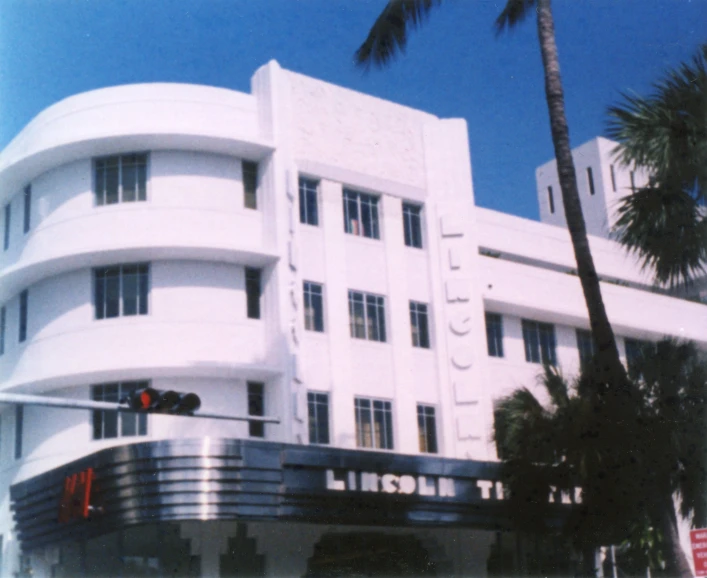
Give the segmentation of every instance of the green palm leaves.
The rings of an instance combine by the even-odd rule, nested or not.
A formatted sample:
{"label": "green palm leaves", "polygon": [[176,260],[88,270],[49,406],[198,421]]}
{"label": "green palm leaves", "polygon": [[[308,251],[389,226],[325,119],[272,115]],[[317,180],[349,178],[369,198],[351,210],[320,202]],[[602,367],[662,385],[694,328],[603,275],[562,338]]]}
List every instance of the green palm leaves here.
{"label": "green palm leaves", "polygon": [[658,282],[674,285],[687,282],[702,273],[707,262],[707,222],[705,218],[705,204],[707,200],[707,43],[689,63],[684,63],[668,73],[664,79],[654,85],[652,94],[647,97],[623,95],[624,102],[609,109],[610,119],[608,135],[621,143],[617,150],[618,159],[626,165],[646,167],[650,175],[648,184],[625,198],[619,210],[620,217],[617,223],[617,232],[620,242],[639,255],[644,265],[653,268]]}

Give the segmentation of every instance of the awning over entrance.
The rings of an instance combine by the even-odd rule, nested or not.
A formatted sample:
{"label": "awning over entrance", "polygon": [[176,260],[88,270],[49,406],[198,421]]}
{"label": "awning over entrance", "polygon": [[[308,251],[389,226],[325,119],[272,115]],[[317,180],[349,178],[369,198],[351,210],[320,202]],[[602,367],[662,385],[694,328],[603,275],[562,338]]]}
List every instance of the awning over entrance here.
{"label": "awning over entrance", "polygon": [[[461,527],[501,530],[509,527],[498,463],[375,452],[230,439],[205,438],[189,440],[168,440],[133,444],[105,449],[11,487],[11,497],[17,532],[24,551],[68,540],[78,540],[134,525],[165,521],[212,520],[293,521],[325,524],[391,526]],[[558,503],[550,505],[549,513],[559,516],[568,508]]]}

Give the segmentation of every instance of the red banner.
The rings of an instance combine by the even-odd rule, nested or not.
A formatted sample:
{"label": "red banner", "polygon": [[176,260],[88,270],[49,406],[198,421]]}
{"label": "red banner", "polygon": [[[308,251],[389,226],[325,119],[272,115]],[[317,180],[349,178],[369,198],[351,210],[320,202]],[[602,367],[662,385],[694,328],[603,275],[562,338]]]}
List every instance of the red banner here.
{"label": "red banner", "polygon": [[89,517],[90,500],[92,484],[94,477],[94,473],[92,468],[88,468],[87,470],[71,475],[65,478],[64,486],[59,511],[59,515],[58,519],[59,523],[65,523],[75,519],[85,519]]}
{"label": "red banner", "polygon": [[690,535],[694,563],[696,576],[707,576],[707,529],[697,529],[695,530],[691,530]]}

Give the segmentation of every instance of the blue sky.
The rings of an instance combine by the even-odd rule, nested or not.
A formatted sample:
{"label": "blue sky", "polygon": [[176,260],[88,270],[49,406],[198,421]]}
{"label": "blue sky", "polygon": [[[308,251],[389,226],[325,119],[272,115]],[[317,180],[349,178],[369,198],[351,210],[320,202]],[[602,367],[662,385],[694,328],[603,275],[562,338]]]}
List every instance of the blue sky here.
{"label": "blue sky", "polygon": [[[469,127],[475,195],[478,205],[537,219],[534,168],[553,157],[535,23],[531,19],[511,33],[496,39],[491,25],[505,3],[501,0],[447,0],[412,37],[407,53],[385,70],[371,70],[367,75],[353,66],[353,54],[386,1],[382,0],[0,0],[0,147],[4,147],[33,116],[56,101],[76,93],[107,86],[138,82],[181,82],[209,84],[248,92],[251,74],[263,63],[275,58],[285,68],[446,117],[465,117]],[[618,101],[621,91],[645,93],[667,68],[691,57],[700,44],[706,42],[707,0],[554,0],[556,30],[573,147],[605,131],[607,106]]]}

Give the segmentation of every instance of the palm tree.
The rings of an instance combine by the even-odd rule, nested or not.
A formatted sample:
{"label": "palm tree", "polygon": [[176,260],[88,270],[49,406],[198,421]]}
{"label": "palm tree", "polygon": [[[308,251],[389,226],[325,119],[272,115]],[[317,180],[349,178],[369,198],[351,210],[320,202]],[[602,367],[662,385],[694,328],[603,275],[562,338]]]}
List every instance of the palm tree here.
{"label": "palm tree", "polygon": [[[593,337],[601,362],[602,378],[597,382],[598,394],[602,395],[614,388],[621,389],[626,379],[626,372],[620,361],[615,337],[607,316],[601,294],[599,281],[590,250],[578,192],[576,174],[571,151],[554,29],[554,24],[550,0],[507,0],[506,6],[496,20],[495,26],[498,34],[514,27],[529,15],[536,14],[539,39],[544,72],[546,98],[548,106],[552,136],[565,214],[575,255],[578,273],[586,303]],[[360,66],[369,67],[371,63],[381,67],[389,64],[399,51],[404,51],[407,43],[409,29],[418,27],[425,19],[433,8],[441,4],[441,0],[390,0],[373,25],[366,39],[356,52],[355,61]]]}
{"label": "palm tree", "polygon": [[[595,419],[591,398],[595,369],[590,367],[570,385],[555,369],[546,367],[541,381],[550,403],[544,407],[528,389],[519,389],[499,402],[495,413],[494,436],[498,453],[503,460],[512,499],[510,505],[523,529],[523,522],[538,516],[545,504],[529,498],[525,483],[530,477],[547,485],[533,488],[536,496],[547,496],[550,479],[555,486],[568,489],[575,485],[583,487],[583,500],[566,522],[564,530],[578,548],[596,547],[602,544],[623,541],[625,554],[644,567],[667,576],[691,576],[689,566],[679,543],[673,495],[679,496],[681,516],[691,517],[693,526],[702,526],[707,520],[705,493],[707,489],[707,440],[704,434],[707,423],[707,365],[693,345],[664,340],[645,352],[637,362],[630,383],[630,394],[625,397],[623,437],[613,442],[630,445],[633,462],[630,468],[619,472],[602,471],[603,449],[585,436],[593,428]],[[610,477],[611,484],[596,483],[598,477]],[[543,465],[546,473],[540,477],[534,474]]]}
{"label": "palm tree", "polygon": [[707,220],[704,209],[707,198],[707,43],[690,62],[681,64],[653,86],[653,93],[647,97],[624,94],[622,104],[609,108],[610,120],[608,134],[620,143],[617,156],[625,165],[646,167],[650,175],[648,184],[625,198],[619,210],[620,217],[617,223],[618,238],[625,246],[639,255],[645,265],[654,270],[657,281],[672,285],[688,282],[702,273],[707,262]]}

